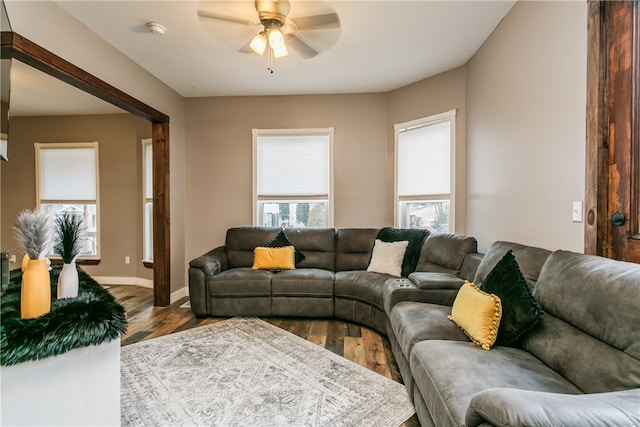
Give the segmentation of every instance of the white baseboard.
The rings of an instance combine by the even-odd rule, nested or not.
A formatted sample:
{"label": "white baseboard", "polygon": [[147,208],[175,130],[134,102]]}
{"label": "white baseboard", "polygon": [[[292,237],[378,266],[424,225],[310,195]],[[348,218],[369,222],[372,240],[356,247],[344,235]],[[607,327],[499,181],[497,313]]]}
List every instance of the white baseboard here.
{"label": "white baseboard", "polygon": [[[124,277],[102,276],[97,276],[92,278],[102,285],[134,285],[153,289],[153,280],[133,277]],[[170,303],[173,303],[181,298],[189,296],[188,287],[184,287],[170,294]]]}
{"label": "white baseboard", "polygon": [[153,280],[134,277],[124,277],[102,276],[95,276],[92,278],[102,285],[132,285],[139,286],[147,288],[153,288]]}
{"label": "white baseboard", "polygon": [[177,291],[173,292],[170,297],[170,303],[173,303],[181,298],[189,296],[188,289],[188,287],[183,287]]}

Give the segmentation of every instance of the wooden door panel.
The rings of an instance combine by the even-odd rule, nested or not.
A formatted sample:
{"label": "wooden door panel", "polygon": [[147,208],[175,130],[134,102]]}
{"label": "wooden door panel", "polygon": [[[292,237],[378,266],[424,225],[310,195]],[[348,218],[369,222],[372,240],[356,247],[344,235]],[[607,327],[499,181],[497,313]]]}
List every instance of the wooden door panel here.
{"label": "wooden door panel", "polygon": [[[639,0],[626,1],[589,2],[589,19],[587,126],[587,161],[586,192],[587,222],[585,226],[585,252],[622,260],[640,263],[640,141],[639,132],[640,124],[638,104],[640,97],[640,47]],[[611,221],[615,214],[624,216],[624,220],[616,225]]]}

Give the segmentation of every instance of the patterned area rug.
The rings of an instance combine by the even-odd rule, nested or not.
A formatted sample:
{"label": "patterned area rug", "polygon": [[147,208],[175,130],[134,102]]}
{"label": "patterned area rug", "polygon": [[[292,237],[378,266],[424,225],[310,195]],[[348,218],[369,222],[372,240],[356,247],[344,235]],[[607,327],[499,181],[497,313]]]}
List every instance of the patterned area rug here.
{"label": "patterned area rug", "polygon": [[366,426],[397,427],[413,415],[414,410],[403,385],[395,382],[288,332],[255,318],[235,318],[123,347],[121,351],[121,421],[123,426],[278,426]]}

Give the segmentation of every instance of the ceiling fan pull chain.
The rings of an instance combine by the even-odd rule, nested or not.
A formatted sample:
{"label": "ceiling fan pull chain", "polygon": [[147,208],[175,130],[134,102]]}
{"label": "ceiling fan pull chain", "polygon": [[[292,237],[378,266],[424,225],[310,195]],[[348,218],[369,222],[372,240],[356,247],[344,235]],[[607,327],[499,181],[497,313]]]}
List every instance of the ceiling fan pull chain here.
{"label": "ceiling fan pull chain", "polygon": [[273,54],[272,49],[268,48],[267,51],[268,64],[267,68],[270,74],[272,74],[274,73],[273,64]]}

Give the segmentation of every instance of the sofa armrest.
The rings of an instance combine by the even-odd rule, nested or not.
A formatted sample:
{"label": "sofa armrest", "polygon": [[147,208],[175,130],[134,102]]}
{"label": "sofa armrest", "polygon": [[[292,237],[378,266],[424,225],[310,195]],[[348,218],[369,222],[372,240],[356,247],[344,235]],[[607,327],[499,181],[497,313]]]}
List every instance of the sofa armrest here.
{"label": "sofa armrest", "polygon": [[207,284],[212,277],[216,274],[227,269],[228,265],[228,260],[225,246],[220,246],[190,261],[189,266],[189,293],[191,309],[194,314],[198,316],[204,316],[210,314]]}
{"label": "sofa armrest", "polygon": [[475,395],[471,400],[466,413],[466,426],[479,426],[489,424],[500,426],[547,425],[572,427],[577,426],[627,426],[640,425],[640,388],[615,392],[575,395],[502,388],[484,390]]}
{"label": "sofa armrest", "polygon": [[452,305],[459,289],[465,281],[450,273],[422,272],[415,272],[410,274],[407,279],[392,279],[386,282],[383,292],[383,304],[385,312],[390,316],[391,311],[397,303],[406,301],[427,303],[450,306]]}
{"label": "sofa armrest", "polygon": [[473,282],[478,268],[484,256],[483,254],[475,252],[466,254],[462,264],[460,275],[461,278],[469,281]]}

